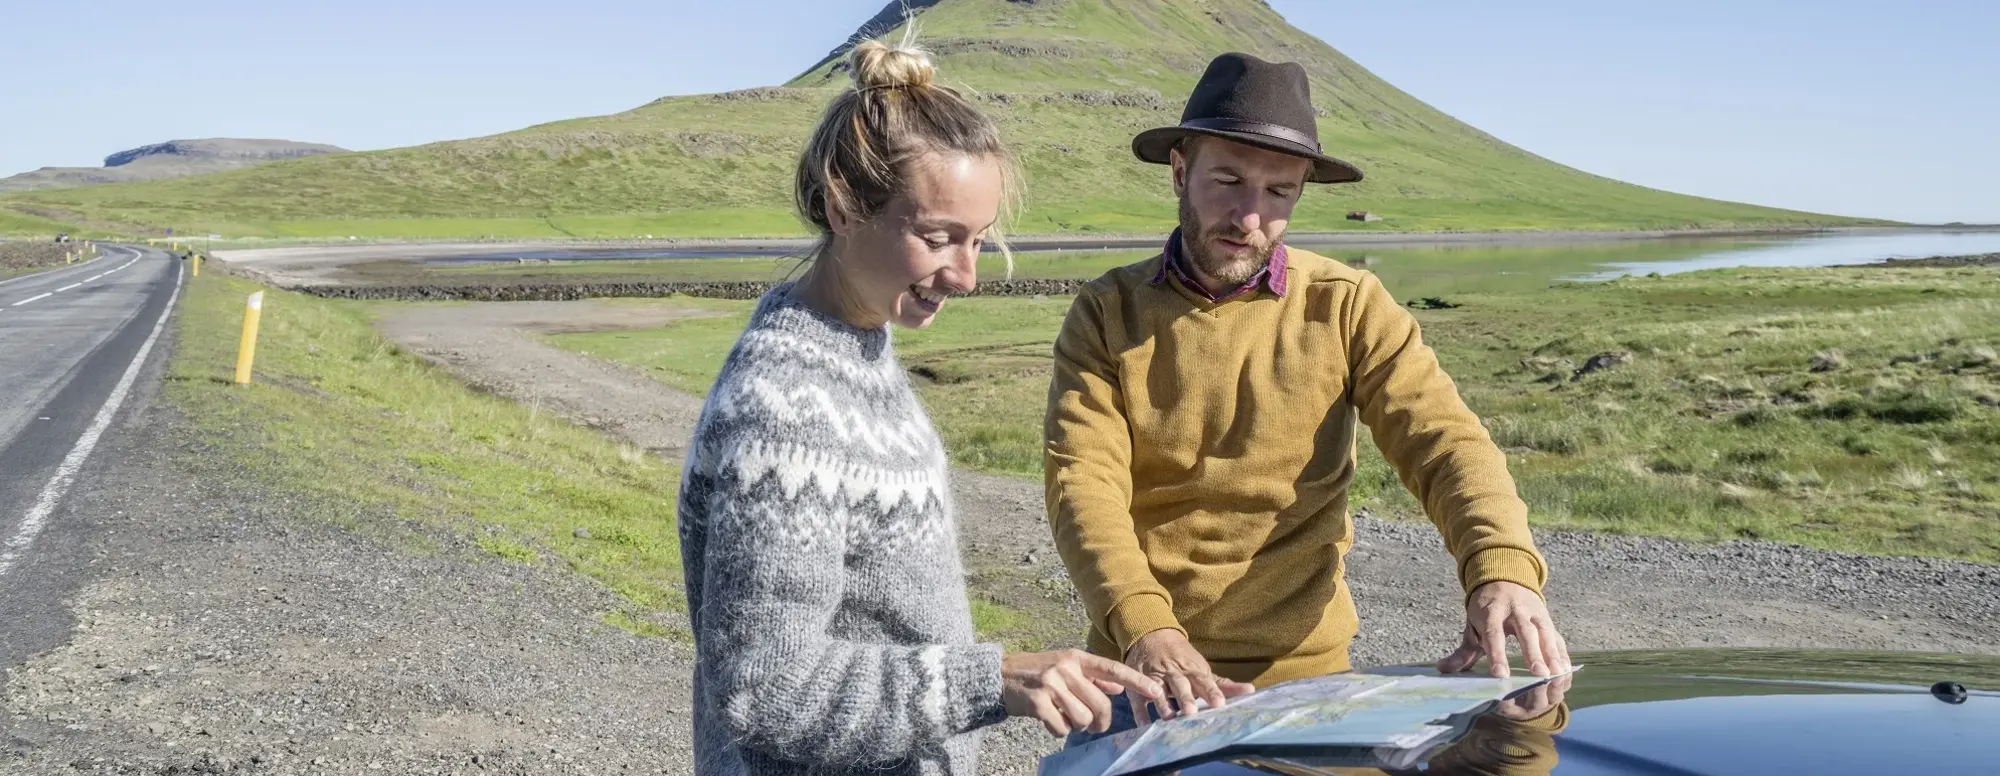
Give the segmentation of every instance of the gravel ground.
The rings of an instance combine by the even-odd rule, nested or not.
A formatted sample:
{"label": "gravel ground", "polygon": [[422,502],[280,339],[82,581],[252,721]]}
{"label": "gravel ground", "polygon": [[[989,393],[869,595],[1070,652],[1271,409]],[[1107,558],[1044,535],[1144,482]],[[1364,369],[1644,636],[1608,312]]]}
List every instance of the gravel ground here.
{"label": "gravel ground", "polygon": [[616,430],[622,439],[669,460],[680,461],[702,407],[699,398],[661,389],[657,383],[624,366],[550,346],[529,335],[657,327],[673,320],[714,314],[670,305],[618,305],[587,301],[532,301],[443,306],[417,306],[387,317],[378,326],[386,336],[421,357],[456,374],[474,388],[504,395],[526,405],[552,408],[574,423],[602,430]]}
{"label": "gravel ground", "polygon": [[491,560],[460,535],[403,524],[381,515],[352,515],[365,530],[345,530],[241,480],[168,411],[156,407],[98,451],[61,519],[86,524],[92,581],[70,603],[77,625],[68,643],[13,668],[6,678],[4,730],[0,730],[0,774],[689,773],[688,646],[669,640],[638,638],[594,619],[617,606],[613,595],[567,571]]}
{"label": "gravel ground", "polygon": [[[673,641],[637,638],[599,624],[593,614],[614,606],[608,594],[565,572],[484,560],[460,537],[362,515],[358,532],[301,517],[302,506],[263,497],[216,466],[169,415],[157,410],[117,438],[74,501],[75,518],[92,522],[94,581],[73,602],[78,628],[68,644],[34,658],[8,676],[2,773],[686,773],[689,649]],[[1537,536],[1552,566],[1551,605],[1575,650],[1733,646],[1870,648],[2000,654],[2000,568],[1948,561],[1862,557],[1755,542],[1697,545],[1654,539],[1544,533]],[[565,327],[638,325],[633,306],[580,303],[557,310],[539,304],[415,308],[383,322],[390,336],[485,389],[525,401],[669,455],[688,436],[695,401],[623,368],[593,366],[591,390],[575,390],[572,357],[522,337],[559,313]],[[1364,621],[1353,655],[1359,665],[1432,660],[1451,647],[1463,617],[1449,562],[1429,525],[1360,516],[1349,575]],[[982,592],[1010,603],[1042,601],[1036,615],[1080,633],[1081,616],[1048,540],[1037,483],[960,471],[954,477],[968,567]],[[987,773],[1028,773],[1053,744],[1031,724],[1015,722],[988,737]]]}

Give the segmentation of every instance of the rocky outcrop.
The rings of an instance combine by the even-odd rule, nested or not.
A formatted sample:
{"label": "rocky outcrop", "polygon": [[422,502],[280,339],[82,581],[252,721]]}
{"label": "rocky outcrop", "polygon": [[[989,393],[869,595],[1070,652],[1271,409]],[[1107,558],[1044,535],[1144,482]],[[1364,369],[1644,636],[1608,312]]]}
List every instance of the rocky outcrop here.
{"label": "rocky outcrop", "polygon": [[106,157],[104,167],[49,167],[0,179],[0,192],[71,188],[93,185],[186,177],[323,154],[344,153],[345,149],[330,145],[282,140],[213,138],[189,140],[175,140],[119,152]]}
{"label": "rocky outcrop", "polygon": [[[856,45],[866,40],[876,38],[902,25],[907,19],[916,17],[923,11],[938,4],[943,0],[890,0],[880,11],[864,23],[844,41],[806,71],[811,73],[844,56]],[[844,72],[845,67],[838,67],[832,73]]]}
{"label": "rocky outcrop", "polygon": [[104,163],[107,168],[123,166],[152,157],[172,157],[183,160],[203,159],[207,160],[253,162],[268,162],[331,153],[343,153],[347,150],[333,145],[266,139],[214,139],[175,140],[119,152],[106,157]]}

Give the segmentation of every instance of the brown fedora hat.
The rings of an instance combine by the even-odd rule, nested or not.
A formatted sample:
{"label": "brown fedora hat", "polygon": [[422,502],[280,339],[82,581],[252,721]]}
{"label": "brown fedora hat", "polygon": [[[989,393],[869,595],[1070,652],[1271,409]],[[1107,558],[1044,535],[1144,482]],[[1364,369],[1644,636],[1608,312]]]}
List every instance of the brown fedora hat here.
{"label": "brown fedora hat", "polygon": [[1153,129],[1141,133],[1133,139],[1133,151],[1142,162],[1169,164],[1171,150],[1190,135],[1211,136],[1312,160],[1315,166],[1306,180],[1318,183],[1342,183],[1362,180],[1364,174],[1354,165],[1321,153],[1308,75],[1298,63],[1271,63],[1247,54],[1231,52],[1213,59],[1187,102],[1180,125]]}

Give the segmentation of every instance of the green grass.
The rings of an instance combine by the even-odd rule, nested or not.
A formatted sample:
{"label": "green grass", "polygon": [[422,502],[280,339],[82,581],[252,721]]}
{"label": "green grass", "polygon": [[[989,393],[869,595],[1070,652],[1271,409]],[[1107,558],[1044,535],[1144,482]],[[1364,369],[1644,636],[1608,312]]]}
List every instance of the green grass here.
{"label": "green grass", "polygon": [[678,467],[606,440],[598,434],[490,395],[473,391],[377,336],[367,307],[266,289],[254,385],[230,385],[245,295],[262,288],[246,281],[207,274],[190,282],[178,320],[178,341],[164,390],[166,400],[185,414],[221,455],[212,465],[248,477],[271,498],[308,505],[313,514],[360,530],[403,523],[465,534],[479,549],[505,562],[558,563],[574,569],[610,588],[637,613],[679,611],[685,607],[673,507],[677,491]]}
{"label": "green grass", "polygon": [[[1859,552],[1942,556],[2000,563],[2000,307],[2000,276],[1987,269],[1731,270],[1522,290],[1505,289],[1455,296],[1462,309],[1419,312],[1429,341],[1508,457],[1537,526],[1708,540],[1758,538]],[[1026,477],[1040,476],[1040,423],[1046,399],[1049,349],[1069,299],[974,298],[955,300],[930,330],[897,333],[899,350],[958,465]],[[644,368],[681,390],[704,391],[747,315],[747,302],[727,317],[677,323],[657,331],[560,335],[555,343]],[[1368,440],[1362,439],[1355,503],[1385,514],[1413,515],[1417,507]],[[1633,362],[1570,383],[1566,374],[1591,354],[1629,351]],[[1816,357],[1838,367],[1813,372]]]}
{"label": "green grass", "polygon": [[[1072,0],[1054,4],[946,0],[920,15],[921,37],[937,50],[943,79],[981,98],[1028,169],[1028,207],[1017,230],[1026,233],[1158,233],[1170,227],[1175,213],[1166,171],[1131,159],[1129,139],[1142,129],[1177,123],[1180,103],[1211,56],[1233,49],[1301,62],[1312,75],[1323,145],[1367,171],[1364,183],[1312,192],[1293,220],[1297,231],[1423,231],[1481,229],[1605,229],[1770,226],[1853,223],[1847,219],[1676,195],[1601,178],[1542,159],[1459,122],[1388,84],[1255,0]],[[788,205],[793,164],[806,135],[842,80],[819,66],[782,88],[735,94],[670,97],[621,113],[550,123],[500,135],[382,151],[314,157],[192,178],[7,195],[0,203],[94,223],[128,223],[242,237],[575,237],[800,235]],[[1371,209],[1387,219],[1366,225],[1343,219],[1349,209]]]}
{"label": "green grass", "polygon": [[692,641],[692,635],[683,629],[666,627],[646,618],[619,611],[603,613],[599,619],[606,624],[637,636],[649,638],[668,638],[684,641]]}
{"label": "green grass", "polygon": [[38,239],[48,239],[59,233],[70,233],[80,239],[85,236],[85,230],[79,229],[71,224],[6,207],[0,207],[0,235],[32,237]]}
{"label": "green grass", "polygon": [[1019,631],[1029,624],[1031,614],[997,603],[980,598],[973,598],[970,602],[973,623],[977,636],[983,640],[991,640],[1004,637]]}

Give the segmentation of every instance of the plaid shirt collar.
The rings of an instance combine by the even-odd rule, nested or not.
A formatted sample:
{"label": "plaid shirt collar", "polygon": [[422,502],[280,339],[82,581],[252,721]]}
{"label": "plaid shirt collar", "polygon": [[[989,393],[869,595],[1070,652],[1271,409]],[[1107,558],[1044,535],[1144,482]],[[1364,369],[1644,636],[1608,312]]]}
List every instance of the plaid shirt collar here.
{"label": "plaid shirt collar", "polygon": [[1186,287],[1212,302],[1219,303],[1252,293],[1262,288],[1281,298],[1285,297],[1287,274],[1287,248],[1281,243],[1275,248],[1268,263],[1243,284],[1221,295],[1211,295],[1196,279],[1187,265],[1183,250],[1181,230],[1177,228],[1168,239],[1160,269],[1149,283],[1156,285],[1165,282],[1170,272]]}

